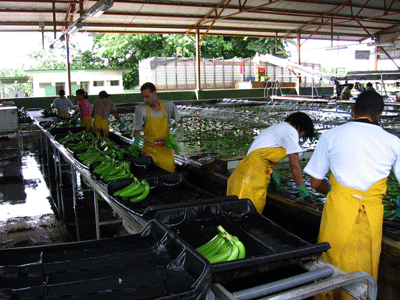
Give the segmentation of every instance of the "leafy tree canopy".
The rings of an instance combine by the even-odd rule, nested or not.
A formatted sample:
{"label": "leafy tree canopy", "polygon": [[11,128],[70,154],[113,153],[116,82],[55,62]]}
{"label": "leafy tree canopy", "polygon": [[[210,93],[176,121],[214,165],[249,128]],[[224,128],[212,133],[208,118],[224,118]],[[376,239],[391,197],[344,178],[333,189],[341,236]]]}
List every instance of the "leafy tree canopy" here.
{"label": "leafy tree canopy", "polygon": [[[109,34],[100,33],[92,35],[93,39],[93,46],[91,50],[82,51],[78,45],[74,43],[73,38],[70,39],[70,54],[71,68],[75,69],[102,68],[127,68],[132,69],[132,72],[124,76],[124,88],[128,89],[133,87],[139,83],[139,78],[138,69],[140,60],[155,56],[166,57],[176,56],[181,57],[194,57],[196,53],[195,45],[193,39],[186,36],[180,35],[148,34]],[[219,36],[207,36],[201,41],[200,48],[201,57],[208,58],[219,58],[230,59],[236,57],[253,57],[257,51],[261,54],[275,54],[280,51],[284,51],[286,45],[286,41],[267,38],[233,37]],[[65,43],[52,50],[35,51],[29,56],[37,62],[35,69],[66,69],[66,58]],[[279,56],[284,57],[281,53]]]}

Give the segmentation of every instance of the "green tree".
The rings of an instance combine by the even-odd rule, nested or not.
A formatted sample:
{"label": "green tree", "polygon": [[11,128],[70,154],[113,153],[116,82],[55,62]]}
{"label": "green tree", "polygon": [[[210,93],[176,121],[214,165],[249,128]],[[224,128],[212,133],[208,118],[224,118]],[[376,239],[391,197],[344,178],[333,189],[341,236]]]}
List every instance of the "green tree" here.
{"label": "green tree", "polygon": [[[2,93],[4,97],[9,97],[9,93],[12,91],[21,91],[25,94],[32,95],[32,83],[31,81],[25,82],[18,82],[17,80],[14,82],[9,84],[5,84],[1,86],[2,90]],[[0,69],[0,77],[22,77],[24,76],[24,72],[23,67],[18,67],[20,68],[12,69]]]}
{"label": "green tree", "polygon": [[[77,43],[75,43],[73,38],[70,39],[70,60],[72,69],[104,68],[127,68],[132,70],[132,72],[124,76],[124,88],[129,89],[133,87],[139,83],[139,61],[154,56],[169,57],[173,56],[184,57],[194,57],[196,53],[196,49],[193,39],[187,36],[181,35],[147,34],[109,34],[99,33],[92,35],[93,39],[93,48],[90,50],[82,51]],[[276,49],[283,52],[287,42],[278,39],[275,47],[275,39],[263,38],[237,37],[213,36],[205,36],[200,45],[200,49],[201,57],[208,58],[220,58],[229,59],[237,57],[253,57],[257,51],[261,54],[276,54]],[[65,43],[58,43],[53,50],[48,49],[34,52],[29,56],[38,63],[33,67],[36,69],[66,69],[66,54]],[[280,54],[281,58],[286,55]]]}
{"label": "green tree", "polygon": [[[155,56],[169,57],[170,56],[191,57],[195,56],[196,51],[194,42],[186,36],[180,35],[140,34],[100,34],[94,34],[94,42],[95,46],[94,51],[96,56],[105,59],[107,66],[111,68],[132,68],[132,72],[124,77],[124,88],[131,88],[139,83],[139,78],[138,69],[140,60]],[[208,58],[221,57],[226,59],[230,59],[236,57],[250,57],[254,56],[256,52],[275,54],[275,39],[261,38],[231,37],[213,36],[206,36],[200,44],[201,57]],[[283,51],[285,46],[285,42],[278,39],[277,46],[278,51]]]}

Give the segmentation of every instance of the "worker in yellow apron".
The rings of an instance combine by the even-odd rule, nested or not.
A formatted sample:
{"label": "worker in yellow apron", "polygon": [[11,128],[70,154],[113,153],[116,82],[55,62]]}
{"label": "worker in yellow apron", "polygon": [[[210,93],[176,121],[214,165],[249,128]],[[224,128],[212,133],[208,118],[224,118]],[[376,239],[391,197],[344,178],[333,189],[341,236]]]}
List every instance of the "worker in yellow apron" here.
{"label": "worker in yellow apron", "polygon": [[287,156],[289,157],[289,162],[294,180],[298,189],[300,197],[307,197],[309,193],[303,179],[302,172],[299,162],[298,153],[302,152],[299,142],[300,137],[314,139],[314,130],[313,123],[309,116],[301,112],[297,112],[290,115],[286,118],[285,122],[273,125],[262,131],[252,144],[247,155],[237,166],[229,178],[227,186],[226,196],[235,195],[240,199],[248,199],[252,201],[258,213],[262,213],[266,203],[267,189],[272,177],[273,181],[277,181],[276,176],[273,169],[278,162]]}
{"label": "worker in yellow apron", "polygon": [[65,97],[65,91],[60,89],[59,93],[59,97],[55,99],[51,106],[52,108],[56,108],[57,110],[57,117],[63,119],[68,120],[70,116],[69,113],[69,109],[72,109],[74,106],[72,102],[69,98]]}
{"label": "worker in yellow apron", "polygon": [[156,88],[153,83],[147,82],[141,86],[141,94],[144,102],[135,108],[135,120],[133,136],[134,143],[138,145],[140,144],[140,132],[143,128],[144,143],[143,141],[143,155],[152,157],[155,164],[161,168],[169,172],[174,173],[176,170],[173,153],[172,149],[166,147],[166,140],[169,135],[169,122],[172,118],[179,124],[183,123],[174,103],[170,101],[162,101],[158,99]]}
{"label": "worker in yellow apron", "polygon": [[[377,280],[382,238],[383,210],[382,199],[386,194],[386,182],[392,168],[397,178],[400,178],[400,139],[384,130],[378,124],[384,106],[382,97],[374,91],[366,91],[358,96],[353,111],[354,121],[334,128],[323,133],[305,170],[311,177],[311,183],[313,188],[322,193],[328,193],[322,216],[318,242],[328,242],[332,248],[322,254],[321,258],[347,272],[365,271]],[[334,290],[314,297],[318,299],[354,299],[340,290]],[[324,176],[331,172],[329,185]]]}
{"label": "worker in yellow apron", "polygon": [[[327,197],[321,220],[320,231],[318,238],[318,243],[329,242],[331,249],[321,255],[322,259],[349,273],[360,271],[364,271],[371,275],[377,280],[382,237],[383,210],[382,199],[386,194],[386,185],[387,177],[377,182],[366,191],[362,191],[343,186],[331,174],[330,179],[332,188]],[[316,299],[355,299],[340,290],[335,290],[316,297]],[[362,255],[357,255],[357,253],[362,253]]]}
{"label": "worker in yellow apron", "polygon": [[82,89],[78,89],[76,92],[76,96],[78,101],[79,113],[77,116],[80,120],[81,124],[83,124],[85,127],[86,132],[91,132],[92,130],[92,125],[93,121],[91,116],[92,112],[92,106],[89,101],[87,92],[86,92]]}
{"label": "worker in yellow apron", "polygon": [[96,101],[93,106],[92,114],[93,120],[92,130],[99,138],[102,134],[105,138],[109,136],[109,123],[108,118],[112,113],[120,123],[121,130],[125,128],[125,123],[120,117],[117,111],[115,104],[107,98],[110,96],[106,91],[100,91],[99,96],[100,100]]}
{"label": "worker in yellow apron", "polygon": [[271,175],[276,164],[281,160],[286,157],[286,150],[280,146],[275,148],[262,148],[253,151],[248,155],[239,163],[230,177],[229,177],[227,185],[227,196],[235,195],[240,199],[250,199],[253,203],[257,211],[262,214],[265,206],[267,194],[267,189],[271,179]]}
{"label": "worker in yellow apron", "polygon": [[147,106],[147,121],[144,127],[144,132],[143,155],[146,156],[151,156],[155,164],[168,171],[174,173],[176,169],[174,160],[173,151],[165,146],[165,141],[168,137],[169,133],[169,125],[165,116],[165,111],[162,103],[160,101],[161,110],[164,116],[163,118],[150,118],[150,108],[151,107]]}

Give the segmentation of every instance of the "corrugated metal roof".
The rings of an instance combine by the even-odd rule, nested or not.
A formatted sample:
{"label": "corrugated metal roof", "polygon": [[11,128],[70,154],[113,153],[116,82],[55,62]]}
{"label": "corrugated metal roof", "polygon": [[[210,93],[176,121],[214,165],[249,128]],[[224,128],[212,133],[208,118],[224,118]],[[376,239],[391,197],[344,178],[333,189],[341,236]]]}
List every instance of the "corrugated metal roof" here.
{"label": "corrugated metal roof", "polygon": [[[397,39],[400,32],[400,1],[392,0],[329,0],[325,1],[303,0],[209,0],[143,1],[115,0],[112,7],[98,18],[91,17],[85,18],[81,31],[94,32],[137,33],[162,33],[185,34],[194,35],[198,29],[200,34],[239,36],[295,38],[300,34],[301,38],[361,41],[384,34],[384,40],[392,40]],[[61,32],[99,1],[87,0],[17,0],[13,1],[3,0],[0,4],[0,31],[41,31],[41,25],[45,32],[54,31]]]}

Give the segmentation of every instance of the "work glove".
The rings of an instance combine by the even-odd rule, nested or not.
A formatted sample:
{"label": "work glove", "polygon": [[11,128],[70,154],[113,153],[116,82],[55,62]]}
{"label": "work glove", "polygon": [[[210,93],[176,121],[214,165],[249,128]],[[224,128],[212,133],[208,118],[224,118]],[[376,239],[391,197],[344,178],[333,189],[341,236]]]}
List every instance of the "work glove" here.
{"label": "work glove", "polygon": [[271,178],[274,183],[276,186],[280,186],[281,184],[281,183],[276,172],[274,170],[271,175]]}
{"label": "work glove", "polygon": [[121,119],[119,119],[120,126],[120,130],[124,130],[126,125],[125,126],[125,122]]}
{"label": "work glove", "polygon": [[178,125],[177,130],[175,132],[175,139],[178,140],[182,140],[183,138],[183,136],[184,132],[183,127],[182,125]]}
{"label": "work glove", "polygon": [[133,139],[133,143],[137,145],[141,144],[140,143],[140,138],[136,136],[134,136]]}
{"label": "work glove", "polygon": [[175,137],[172,133],[172,135],[167,136],[169,137],[165,140],[165,146],[174,150],[176,154],[180,154],[180,148],[176,141]]}
{"label": "work glove", "polygon": [[302,184],[298,186],[296,186],[296,188],[298,191],[299,192],[299,196],[303,198],[307,196],[309,196],[309,192],[307,188],[305,183]]}

